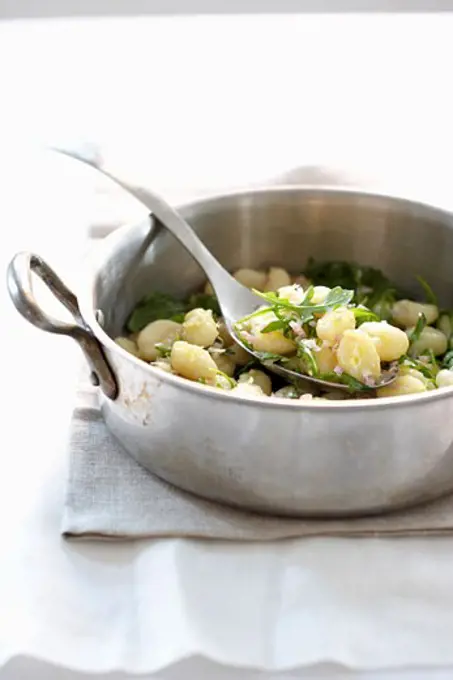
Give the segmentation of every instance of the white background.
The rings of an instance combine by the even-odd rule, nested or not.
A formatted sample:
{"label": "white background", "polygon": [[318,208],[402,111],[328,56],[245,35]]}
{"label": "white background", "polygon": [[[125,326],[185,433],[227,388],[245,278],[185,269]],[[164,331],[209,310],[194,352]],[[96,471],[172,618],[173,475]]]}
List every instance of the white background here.
{"label": "white background", "polygon": [[[140,210],[80,169],[58,171],[26,157],[25,145],[61,140],[99,149],[105,160],[173,199],[276,177],[304,164],[346,167],[348,177],[363,176],[447,205],[452,200],[451,177],[453,101],[450,96],[453,16],[318,16],[278,17],[162,17],[70,21],[4,22],[0,25],[0,124],[1,160],[0,254],[3,271],[11,255],[19,248],[35,249],[46,256],[75,285],[78,277],[77,262],[90,221],[112,222],[138,218]],[[0,661],[14,657],[2,674],[9,679],[74,677],[22,656],[46,658],[74,668],[105,670],[122,667],[145,670],[142,654],[154,658],[172,648],[175,622],[185,622],[186,643],[203,645],[222,659],[230,630],[230,650],[243,657],[253,653],[259,641],[261,599],[249,603],[255,618],[235,614],[235,601],[225,586],[231,557],[223,556],[222,589],[196,576],[205,562],[192,547],[189,596],[199,587],[199,597],[184,597],[186,618],[169,607],[168,591],[184,577],[179,550],[179,571],[170,569],[173,547],[110,547],[67,548],[58,536],[61,503],[64,495],[64,446],[78,354],[70,342],[35,331],[17,317],[3,289],[2,404],[3,411],[0,482],[0,531],[2,539],[0,594]],[[420,666],[419,673],[387,672],[387,680],[431,677],[424,666],[453,664],[453,591],[450,540],[422,542],[326,542],[321,553],[315,541],[302,544],[288,571],[298,585],[286,602],[279,641],[292,640],[297,651],[334,654],[351,667]],[[179,677],[213,677],[213,666],[190,664],[178,666]],[[149,616],[156,638],[146,637],[130,612],[156,613]],[[307,637],[299,640],[297,611],[305,616]],[[0,10],[20,12],[21,2],[0,3]],[[243,578],[242,608],[253,591]],[[260,588],[257,563],[252,584]],[[324,678],[340,670],[324,668]],[[349,575],[350,589],[342,587]]]}
{"label": "white background", "polygon": [[0,4],[0,17],[16,18],[62,16],[95,16],[167,14],[219,13],[223,14],[256,12],[261,14],[267,12],[340,12],[359,11],[363,12],[376,11],[434,12],[452,10],[452,0],[21,0],[3,0]]}

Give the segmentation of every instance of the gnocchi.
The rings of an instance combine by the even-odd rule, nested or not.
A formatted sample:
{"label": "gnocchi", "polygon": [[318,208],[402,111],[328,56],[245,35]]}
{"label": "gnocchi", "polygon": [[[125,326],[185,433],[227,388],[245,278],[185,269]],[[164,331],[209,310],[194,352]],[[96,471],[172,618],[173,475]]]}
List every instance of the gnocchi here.
{"label": "gnocchi", "polygon": [[213,345],[218,335],[217,325],[213,317],[212,311],[198,308],[195,308],[186,314],[182,326],[182,338],[191,344],[198,345],[202,347],[208,347]]}
{"label": "gnocchi", "polygon": [[366,322],[361,325],[361,330],[367,333],[372,339],[376,341],[376,348],[381,361],[388,362],[394,361],[403,355],[406,354],[409,348],[409,339],[406,333],[400,329],[387,323],[385,320],[380,322]]}
{"label": "gnocchi", "polygon": [[393,305],[392,312],[392,319],[397,325],[404,328],[408,328],[416,325],[418,319],[421,314],[425,316],[427,324],[430,325],[436,321],[439,315],[439,311],[436,305],[428,304],[424,304],[408,300],[399,300]]}
{"label": "gnocchi", "polygon": [[394,382],[389,385],[377,389],[377,396],[381,398],[386,397],[392,397],[422,392],[426,392],[426,386],[423,381],[412,375],[406,374],[408,375],[401,375],[396,378]]}
{"label": "gnocchi", "polygon": [[233,275],[235,279],[243,285],[249,288],[258,290],[263,291],[265,287],[267,279],[266,273],[258,270],[244,268],[242,269],[238,269]]}
{"label": "gnocchi", "polygon": [[[430,351],[436,356],[444,354],[447,350],[448,342],[446,337],[443,332],[435,328],[427,326],[421,332],[419,338],[412,343],[411,352],[412,355],[419,356]],[[411,332],[414,332],[414,329],[410,329]]]}
{"label": "gnocchi", "polygon": [[256,369],[251,369],[250,371],[242,373],[239,378],[239,383],[248,383],[259,386],[264,395],[270,396],[272,392],[272,384],[271,380],[268,375],[264,372],[260,370]]}
{"label": "gnocchi", "polygon": [[264,288],[265,291],[275,291],[283,287],[291,286],[291,278],[286,270],[278,267],[271,267],[268,274]]}
{"label": "gnocchi", "polygon": [[345,331],[354,329],[356,324],[353,311],[347,308],[339,307],[340,308],[325,313],[319,320],[316,326],[316,332],[318,337],[328,345],[332,346],[340,341]]}
{"label": "gnocchi", "polygon": [[436,380],[436,384],[438,388],[449,387],[453,386],[453,371],[449,369],[442,369],[437,373]]}
{"label": "gnocchi", "polygon": [[225,353],[216,352],[216,353],[211,354],[217,366],[218,370],[230,377],[233,377],[236,368],[236,364],[232,356]]}
{"label": "gnocchi", "polygon": [[375,344],[370,336],[359,328],[355,330],[346,330],[343,334],[338,347],[337,353],[338,363],[342,370],[357,380],[364,382],[371,381],[376,382],[380,376],[381,372],[380,358]]}
{"label": "gnocchi", "polygon": [[[376,282],[378,293],[373,289],[372,279],[378,271],[335,262],[309,266],[304,274],[293,274],[278,266],[266,270],[247,268],[237,269],[233,275],[242,285],[259,290],[267,303],[235,324],[233,336],[223,319],[210,283],[206,282],[203,292],[194,294],[185,302],[163,293],[151,294],[140,303],[131,315],[127,326],[128,332],[115,336],[115,343],[131,354],[149,363],[155,369],[242,397],[291,399],[303,403],[366,398],[398,397],[453,386],[453,334],[453,311],[440,311],[431,290],[426,286],[429,302],[397,298],[392,285],[382,288],[385,277],[378,272]],[[286,384],[252,357],[245,347],[257,352],[262,360],[278,363],[295,372],[350,386],[350,393],[309,383],[303,387]],[[397,376],[390,384],[382,384],[389,370]],[[348,287],[344,282],[349,275],[351,283]]]}
{"label": "gnocchi", "polygon": [[115,343],[129,353],[139,358],[139,353],[138,348],[135,342],[131,339],[119,336],[115,339]]}
{"label": "gnocchi", "polygon": [[159,355],[158,345],[168,346],[172,344],[176,339],[181,330],[181,325],[171,320],[157,320],[147,325],[137,336],[137,344],[139,356],[146,361],[150,362],[156,360]]}
{"label": "gnocchi", "polygon": [[176,341],[173,345],[171,351],[171,368],[178,374],[191,380],[197,381],[201,380],[209,384],[214,384],[218,371],[216,363],[207,350],[204,349],[197,345],[192,345],[185,341]]}

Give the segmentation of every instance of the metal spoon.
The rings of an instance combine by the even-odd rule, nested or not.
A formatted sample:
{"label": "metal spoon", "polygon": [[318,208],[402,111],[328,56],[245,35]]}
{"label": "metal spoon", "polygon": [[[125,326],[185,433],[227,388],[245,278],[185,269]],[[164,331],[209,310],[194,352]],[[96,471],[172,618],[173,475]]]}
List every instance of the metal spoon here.
{"label": "metal spoon", "polygon": [[[222,266],[198,237],[190,226],[175,209],[168,205],[162,198],[146,189],[132,185],[126,180],[96,164],[96,163],[73,152],[62,148],[52,148],[57,152],[89,165],[115,182],[144,205],[162,225],[171,232],[193,257],[204,271],[214,290],[228,330],[237,343],[270,371],[284,378],[289,382],[295,384],[302,382],[314,383],[323,389],[337,389],[351,392],[350,386],[317,378],[290,370],[273,362],[264,360],[243,343],[234,328],[235,322],[251,314],[267,302],[238,282]],[[396,378],[396,371],[390,371],[380,382],[379,386],[389,385]]]}

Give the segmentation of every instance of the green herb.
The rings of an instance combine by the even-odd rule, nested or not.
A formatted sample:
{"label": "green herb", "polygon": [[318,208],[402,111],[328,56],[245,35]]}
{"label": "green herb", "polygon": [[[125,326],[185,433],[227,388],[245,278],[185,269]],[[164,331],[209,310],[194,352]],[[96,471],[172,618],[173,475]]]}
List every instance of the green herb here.
{"label": "green herb", "polygon": [[161,343],[157,343],[156,342],[155,347],[161,357],[166,358],[168,358],[171,354],[171,347],[164,345]]}
{"label": "green herb", "polygon": [[409,333],[409,338],[411,346],[419,339],[423,330],[427,324],[427,320],[424,314],[420,313],[418,317],[417,323],[414,329]]}
{"label": "green herb", "polygon": [[278,319],[278,320],[271,322],[260,331],[263,333],[267,333],[272,332],[278,330],[286,329],[288,323],[281,319]]}
{"label": "green herb", "polygon": [[225,373],[219,370],[217,370],[217,375],[219,375],[226,379],[228,382],[231,388],[235,387],[236,385],[236,381]]}
{"label": "green herb", "polygon": [[213,295],[202,293],[192,294],[189,299],[187,303],[187,307],[186,311],[190,311],[191,309],[200,308],[212,311],[214,315],[221,316],[221,311],[216,297]]}
{"label": "green herb", "polygon": [[163,319],[169,319],[182,324],[185,314],[192,309],[199,308],[211,310],[215,316],[221,316],[221,311],[215,296],[203,293],[192,294],[187,301],[180,300],[169,294],[158,292],[153,292],[142,299],[137,305],[131,314],[126,324],[128,332],[137,333],[150,323],[156,320]]}
{"label": "green herb", "polygon": [[318,377],[319,373],[318,365],[313,352],[302,340],[298,345],[297,350],[297,355],[303,362],[305,368],[308,375],[314,377]]}
{"label": "green herb", "polygon": [[346,385],[350,388],[350,390],[355,392],[362,391],[370,391],[376,388],[366,385],[356,379],[352,376],[346,373],[342,373],[339,377],[340,378],[339,383]]}
{"label": "green herb", "polygon": [[159,292],[155,292],[146,296],[134,309],[127,322],[127,329],[132,333],[136,333],[140,331],[147,325],[153,321],[161,319],[172,319],[179,318],[186,312],[186,307],[183,302],[168,294]]}
{"label": "green herb", "polygon": [[357,392],[368,392],[376,388],[366,385],[353,377],[346,373],[342,373],[339,375],[334,372],[320,374],[320,378],[329,382],[343,384],[349,387],[350,391]]}
{"label": "green herb", "polygon": [[282,356],[281,355],[270,352],[254,352],[255,355],[262,361],[273,362],[282,360]]}
{"label": "green herb", "polygon": [[[412,368],[420,372],[426,378],[434,382],[437,369],[438,365],[436,360],[434,357],[434,364],[431,366],[424,362],[419,359],[415,358],[405,355],[399,359],[399,364],[407,367]],[[453,362],[453,355],[452,360]]]}
{"label": "green herb", "polygon": [[431,287],[421,276],[417,276],[416,278],[424,290],[426,302],[437,306],[438,302],[437,301],[437,297],[434,293]]}
{"label": "green herb", "polygon": [[360,266],[355,263],[340,261],[317,262],[310,258],[304,273],[315,285],[322,285],[330,287],[338,286],[354,290],[353,303],[365,305],[381,319],[389,320],[391,316],[391,308],[397,297],[397,290],[387,277],[378,269],[366,266]]}
{"label": "green herb", "polygon": [[[304,323],[306,316],[312,318],[314,313],[324,313],[340,306],[347,305],[353,298],[354,294],[354,290],[345,290],[338,286],[330,290],[323,303],[317,304],[310,303],[313,295],[311,290],[308,290],[302,302],[298,305],[291,303],[284,298],[280,298],[277,293],[263,293],[254,289],[255,294],[261,297],[268,302],[271,311],[277,312],[279,308],[295,312]],[[255,314],[262,313],[264,310],[259,310]],[[253,314],[246,318],[250,318],[254,316]],[[245,319],[240,321],[241,324]]]}
{"label": "green herb", "polygon": [[389,289],[380,293],[379,297],[371,297],[367,304],[371,307],[374,312],[379,318],[381,320],[392,321],[392,309],[397,299],[396,294],[394,289]]}
{"label": "green herb", "polygon": [[328,311],[334,309],[339,306],[347,305],[351,302],[354,296],[354,290],[350,290],[344,289],[339,286],[335,286],[335,287],[331,289],[325,299],[323,305],[317,305],[317,307],[326,307]]}
{"label": "green herb", "polygon": [[442,368],[453,369],[453,350],[449,350],[445,355],[442,361]]}
{"label": "green herb", "polygon": [[437,360],[433,350],[432,349],[428,349],[427,352],[429,360],[429,361],[433,366],[437,368]]}
{"label": "green herb", "polygon": [[245,365],[239,368],[236,373],[236,378],[239,378],[239,376],[246,372],[247,372],[252,368],[256,367],[259,363],[257,360],[253,359],[250,361]]}
{"label": "green herb", "polygon": [[368,322],[373,322],[380,321],[380,317],[372,311],[366,307],[362,306],[352,308],[356,321],[358,327],[363,323]]}
{"label": "green herb", "polygon": [[348,288],[356,289],[361,283],[362,272],[361,268],[351,262],[335,261],[318,262],[310,258],[303,273],[315,285],[321,285],[329,287],[339,286],[343,288]]}

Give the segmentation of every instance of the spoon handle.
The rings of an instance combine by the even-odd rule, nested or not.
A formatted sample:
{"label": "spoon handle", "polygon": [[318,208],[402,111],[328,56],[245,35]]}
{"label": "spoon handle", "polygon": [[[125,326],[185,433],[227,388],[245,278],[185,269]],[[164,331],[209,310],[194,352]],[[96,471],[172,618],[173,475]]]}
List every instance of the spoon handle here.
{"label": "spoon handle", "polygon": [[162,198],[149,190],[135,186],[126,180],[120,177],[117,173],[113,174],[89,159],[79,156],[75,153],[59,148],[54,148],[53,150],[89,165],[106,176],[133,196],[152,213],[154,217],[166,227],[173,235],[190,253],[207,275],[214,289],[218,289],[236,282],[233,278],[222,266],[206,247],[186,221]]}

